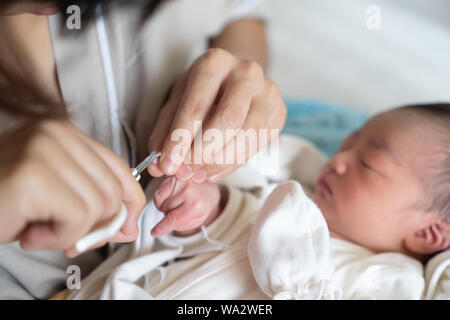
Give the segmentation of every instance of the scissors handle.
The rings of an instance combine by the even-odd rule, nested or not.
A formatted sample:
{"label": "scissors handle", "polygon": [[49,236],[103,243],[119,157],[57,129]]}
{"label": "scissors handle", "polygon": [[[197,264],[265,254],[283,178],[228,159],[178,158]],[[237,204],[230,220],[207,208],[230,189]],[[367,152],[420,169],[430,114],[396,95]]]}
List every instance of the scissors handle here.
{"label": "scissors handle", "polygon": [[115,235],[120,229],[123,225],[126,219],[127,215],[127,210],[125,204],[122,202],[120,211],[114,218],[106,227],[96,230],[84,237],[76,243],[75,247],[77,251],[81,253],[85,251],[94,245],[111,237]]}
{"label": "scissors handle", "polygon": [[[108,225],[100,229],[93,231],[75,243],[75,247],[77,251],[81,253],[85,251],[96,244],[108,239],[115,235],[120,229],[126,221],[127,213],[126,205],[122,202],[120,211],[119,212]],[[141,173],[157,158],[161,156],[161,152],[153,152],[137,166],[131,169],[131,173],[138,182],[141,177]]]}

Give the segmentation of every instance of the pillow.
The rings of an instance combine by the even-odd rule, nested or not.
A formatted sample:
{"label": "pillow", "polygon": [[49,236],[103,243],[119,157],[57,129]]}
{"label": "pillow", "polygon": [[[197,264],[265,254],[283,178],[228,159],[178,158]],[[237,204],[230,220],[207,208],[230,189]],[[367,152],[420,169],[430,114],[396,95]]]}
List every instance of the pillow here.
{"label": "pillow", "polygon": [[331,157],[339,148],[341,143],[350,133],[359,128],[369,119],[369,114],[355,110],[355,109],[348,107],[312,99],[291,99],[287,98],[285,101],[287,108],[287,118],[285,126],[281,133],[299,136],[308,140],[317,146],[326,156]]}

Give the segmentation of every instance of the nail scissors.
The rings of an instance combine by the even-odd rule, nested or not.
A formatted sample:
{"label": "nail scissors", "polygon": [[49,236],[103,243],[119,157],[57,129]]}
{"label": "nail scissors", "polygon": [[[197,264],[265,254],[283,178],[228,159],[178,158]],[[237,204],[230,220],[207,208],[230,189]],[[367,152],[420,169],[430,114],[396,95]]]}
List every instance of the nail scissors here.
{"label": "nail scissors", "polygon": [[[96,244],[109,238],[115,235],[118,230],[122,227],[126,219],[127,215],[127,210],[125,204],[122,202],[120,211],[111,221],[108,225],[89,234],[84,237],[78,241],[75,245],[76,250],[81,253],[85,251],[89,248]],[[142,161],[137,167],[130,170],[133,176],[138,182],[141,178],[141,173],[156,159],[161,156],[161,152],[152,152],[149,156]]]}

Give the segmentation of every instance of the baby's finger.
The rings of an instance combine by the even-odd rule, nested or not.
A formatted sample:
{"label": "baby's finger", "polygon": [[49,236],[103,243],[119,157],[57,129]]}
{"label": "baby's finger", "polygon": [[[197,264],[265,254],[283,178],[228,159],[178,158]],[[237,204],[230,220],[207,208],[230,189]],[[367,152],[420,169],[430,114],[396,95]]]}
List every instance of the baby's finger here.
{"label": "baby's finger", "polygon": [[155,226],[151,232],[151,235],[156,238],[173,231],[177,229],[181,226],[187,223],[189,219],[189,215],[186,212],[185,206],[181,204],[181,206],[175,209],[170,212]]}
{"label": "baby's finger", "polygon": [[188,230],[200,226],[206,219],[208,215],[202,214],[206,210],[202,210],[201,206],[197,204],[183,204],[174,209],[166,215],[164,219],[157,224],[152,231],[151,234],[154,237],[158,237],[170,232],[177,230],[178,231]]}
{"label": "baby's finger", "polygon": [[151,231],[151,235],[156,238],[175,230],[175,228],[177,221],[177,217],[173,214],[170,213],[164,217]]}
{"label": "baby's finger", "polygon": [[164,203],[169,197],[172,193],[175,187],[176,182],[176,178],[172,176],[167,178],[158,186],[159,187],[155,190],[153,198],[155,205],[158,210],[163,211],[162,208]]}

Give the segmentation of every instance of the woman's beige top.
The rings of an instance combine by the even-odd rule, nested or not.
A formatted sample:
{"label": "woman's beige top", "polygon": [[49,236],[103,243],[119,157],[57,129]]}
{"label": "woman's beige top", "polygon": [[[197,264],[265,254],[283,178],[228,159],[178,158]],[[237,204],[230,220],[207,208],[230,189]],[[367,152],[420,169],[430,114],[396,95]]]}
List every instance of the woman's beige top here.
{"label": "woman's beige top", "polygon": [[[142,29],[139,25],[141,13],[137,7],[131,7],[127,9],[113,10],[109,16],[105,17],[105,26],[111,57],[118,103],[119,118],[123,125],[136,134],[138,149],[139,157],[144,158],[147,152],[147,140],[155,123],[157,114],[164,101],[170,87],[177,78],[207,47],[208,39],[218,34],[225,25],[248,3],[256,1],[224,0],[205,1],[185,0],[172,0],[163,4],[152,18],[147,20]],[[113,144],[111,135],[112,129],[110,118],[111,107],[108,97],[108,90],[105,78],[105,60],[102,53],[99,29],[95,23],[88,27],[82,26],[82,35],[68,36],[59,32],[64,29],[59,16],[52,16],[50,22],[58,75],[64,99],[67,104],[71,121],[85,132],[111,148]]]}

